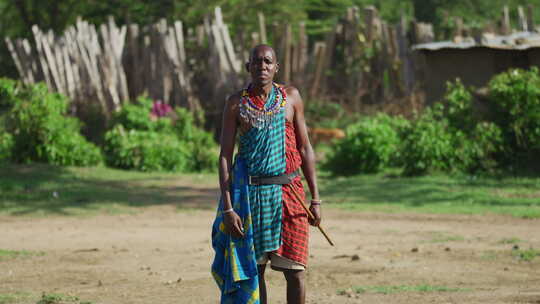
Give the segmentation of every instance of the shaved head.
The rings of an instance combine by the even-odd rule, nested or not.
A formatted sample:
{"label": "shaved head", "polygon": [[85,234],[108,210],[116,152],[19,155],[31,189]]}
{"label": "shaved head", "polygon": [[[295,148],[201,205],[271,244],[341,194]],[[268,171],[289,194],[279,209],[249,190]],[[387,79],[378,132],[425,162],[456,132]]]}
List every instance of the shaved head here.
{"label": "shaved head", "polygon": [[250,73],[253,84],[260,87],[271,85],[273,82],[274,77],[279,68],[279,63],[278,63],[276,54],[273,48],[268,45],[262,44],[254,47],[251,51],[249,60],[246,64],[246,70]]}
{"label": "shaved head", "polygon": [[262,52],[270,51],[275,60],[275,62],[277,62],[277,58],[276,54],[274,50],[271,46],[265,44],[261,44],[252,48],[249,59],[251,62],[254,57],[254,55],[256,56],[259,52],[264,51]]}

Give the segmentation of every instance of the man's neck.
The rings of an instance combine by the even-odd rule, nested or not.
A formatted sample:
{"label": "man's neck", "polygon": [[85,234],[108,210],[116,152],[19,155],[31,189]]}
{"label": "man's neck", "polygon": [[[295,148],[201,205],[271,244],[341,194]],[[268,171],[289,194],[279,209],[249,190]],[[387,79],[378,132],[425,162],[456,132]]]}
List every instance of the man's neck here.
{"label": "man's neck", "polygon": [[256,85],[252,84],[251,90],[253,95],[257,96],[261,96],[264,99],[266,99],[269,95],[272,89],[273,84],[271,81],[269,84],[263,85]]}

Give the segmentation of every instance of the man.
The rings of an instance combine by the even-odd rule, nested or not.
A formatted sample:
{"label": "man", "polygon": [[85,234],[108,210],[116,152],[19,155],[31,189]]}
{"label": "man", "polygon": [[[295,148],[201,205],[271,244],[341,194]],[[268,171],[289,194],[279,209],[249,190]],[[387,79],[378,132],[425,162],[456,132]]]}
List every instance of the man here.
{"label": "man", "polygon": [[[304,116],[303,102],[297,89],[291,86],[282,86],[274,83],[273,79],[279,68],[275,52],[269,45],[259,45],[253,49],[246,67],[251,76],[251,82],[249,86],[228,98],[224,109],[219,164],[221,200],[213,230],[213,245],[216,250],[216,258],[212,267],[214,276],[222,291],[222,303],[259,303],[267,304],[265,277],[266,264],[269,260],[273,269],[283,272],[287,283],[287,304],[305,304],[305,269],[307,265],[309,224],[318,225],[321,220],[320,203],[315,170],[315,156],[308,137]],[[310,208],[314,218],[310,220],[293,192],[303,197],[304,193],[299,172],[300,167],[306,179],[312,196]],[[239,135],[239,150],[233,167],[233,155],[237,134]],[[257,275],[253,277],[254,267]]]}

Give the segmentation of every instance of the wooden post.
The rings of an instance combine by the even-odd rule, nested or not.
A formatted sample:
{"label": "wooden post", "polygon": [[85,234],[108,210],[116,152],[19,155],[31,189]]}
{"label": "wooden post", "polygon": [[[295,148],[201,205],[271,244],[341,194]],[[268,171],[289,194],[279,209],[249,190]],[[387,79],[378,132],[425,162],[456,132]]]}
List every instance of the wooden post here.
{"label": "wooden post", "polygon": [[509,9],[508,5],[505,5],[503,8],[502,22],[501,27],[501,33],[504,35],[508,35],[511,33],[511,29],[510,18]]}
{"label": "wooden post", "polygon": [[[75,90],[76,92],[75,78],[73,70],[72,64],[69,57],[69,48],[67,45],[63,48],[63,52],[62,54],[64,62],[66,79],[66,87],[68,95],[71,99],[75,99],[76,97]],[[66,38],[66,44],[69,44],[69,40],[68,42]]]}
{"label": "wooden post", "polygon": [[299,47],[298,72],[303,76],[300,78],[304,79],[303,75],[306,69],[307,62],[308,60],[307,55],[308,57],[308,38],[306,33],[305,24],[304,22],[300,22],[299,27],[299,39],[298,43]]}
{"label": "wooden post", "polygon": [[530,3],[527,7],[527,23],[528,31],[535,31],[534,12],[534,6],[531,4]]}
{"label": "wooden post", "polygon": [[365,34],[367,42],[370,43],[374,39],[375,33],[375,20],[377,16],[376,8],[373,6],[369,6],[364,9],[365,23]]}
{"label": "wooden post", "polygon": [[216,7],[214,13],[215,11],[215,24],[223,42],[226,57],[231,69],[232,70],[237,73],[241,72],[240,71],[240,64],[237,59],[234,50],[227,26],[223,22],[221,11],[221,7]]}
{"label": "wooden post", "polygon": [[389,42],[390,52],[392,59],[390,69],[390,75],[393,86],[393,90],[392,94],[396,97],[402,97],[404,92],[401,80],[400,74],[400,70],[402,63],[400,59],[399,39],[398,36],[399,27],[390,26],[389,31]]}
{"label": "wooden post", "polygon": [[196,28],[196,37],[197,45],[198,47],[202,47],[204,43],[205,31],[205,27],[202,25],[197,25]]}
{"label": "wooden post", "polygon": [[323,42],[317,42],[315,45],[314,50],[315,48],[316,64],[315,75],[312,86],[311,87],[310,94],[311,98],[316,98],[318,93],[320,84],[323,75],[323,69],[325,61],[325,56],[326,44]]}
{"label": "wooden post", "polygon": [[291,63],[291,81],[296,84],[297,77],[298,79],[299,61],[300,54],[299,51],[300,51],[299,47],[299,43],[297,42],[296,44],[292,44],[291,47],[292,56]]}
{"label": "wooden post", "polygon": [[34,35],[34,39],[36,44],[36,48],[41,68],[42,74],[47,85],[47,87],[52,88],[53,86],[52,80],[50,78],[49,70],[47,62],[44,56],[42,45],[41,32],[37,26],[38,25],[33,25],[32,30]]}
{"label": "wooden post", "polygon": [[23,68],[21,61],[13,44],[9,37],[6,37],[5,40],[6,43],[9,51],[10,52],[15,64],[20,76],[25,84],[29,84],[29,81],[27,77],[26,78],[26,73],[24,69]]}
{"label": "wooden post", "polygon": [[528,26],[527,18],[526,17],[525,12],[522,6],[518,6],[518,11],[519,29],[521,31],[529,31]]}
{"label": "wooden post", "polygon": [[[347,10],[346,21],[343,26],[345,45],[345,61],[348,68],[346,72],[342,77],[346,77],[346,86],[345,93],[347,96],[346,101],[353,104],[355,109],[359,111],[360,103],[360,98],[358,98],[358,88],[361,87],[364,80],[364,72],[363,70],[365,62],[360,62],[362,57],[363,47],[360,47],[360,36],[362,36],[360,29],[359,11],[357,7],[351,7]],[[373,7],[368,7],[365,11],[367,21],[366,26],[367,34],[365,35],[372,37],[368,39],[374,40],[378,37],[376,28],[377,18],[377,10]],[[367,47],[373,47],[375,44],[367,43]]]}
{"label": "wooden post", "polygon": [[25,78],[27,83],[35,83],[39,77],[39,72],[37,60],[35,58],[35,53],[33,53],[29,42],[27,39],[18,39],[15,41],[15,45],[14,49],[20,59],[20,63],[23,70],[22,72],[24,76],[20,76]]}
{"label": "wooden post", "polygon": [[260,38],[261,44],[267,44],[267,37],[265,19],[264,15],[262,12],[258,12],[258,18],[259,28]]}
{"label": "wooden post", "polygon": [[452,40],[457,43],[461,42],[463,38],[463,19],[460,17],[455,17],[455,21],[456,25],[455,31]]}
{"label": "wooden post", "polygon": [[292,32],[291,25],[287,23],[286,28],[284,44],[284,50],[285,52],[283,56],[284,59],[282,63],[281,67],[283,71],[283,82],[287,84],[290,82],[291,78],[291,68],[292,56],[291,52],[292,40]]}
{"label": "wooden post", "polygon": [[433,41],[434,39],[434,35],[433,28],[432,24],[424,23],[416,23],[416,35],[417,43],[428,43]]}
{"label": "wooden post", "polygon": [[142,80],[140,76],[143,72],[144,67],[142,65],[142,54],[140,54],[139,44],[140,42],[139,32],[139,28],[137,24],[129,24],[127,34],[127,61],[128,65],[126,71],[128,79],[128,84],[129,94],[130,98],[134,99],[142,93],[141,87],[143,87]]}
{"label": "wooden post", "polygon": [[284,53],[284,49],[283,46],[284,42],[284,38],[283,27],[279,24],[275,22],[272,25],[272,33],[273,31],[272,43],[274,50],[275,50],[280,61],[282,61]]}
{"label": "wooden post", "polygon": [[252,32],[251,35],[251,48],[255,47],[256,45],[260,44],[260,34],[257,32]]}
{"label": "wooden post", "polygon": [[411,60],[411,52],[410,47],[413,42],[409,40],[410,35],[407,35],[408,31],[412,31],[412,29],[407,29],[407,21],[403,12],[397,29],[397,36],[401,70],[400,77],[401,80],[400,85],[403,92],[407,95],[411,93],[414,85],[414,71]]}
{"label": "wooden post", "polygon": [[381,73],[379,77],[381,78],[382,87],[382,91],[383,95],[381,99],[382,99],[383,103],[388,96],[390,96],[392,89],[391,72],[391,68],[393,65],[393,58],[394,56],[392,52],[390,28],[386,22],[382,22],[381,28],[382,30],[381,40],[382,44],[380,65],[380,69]]}

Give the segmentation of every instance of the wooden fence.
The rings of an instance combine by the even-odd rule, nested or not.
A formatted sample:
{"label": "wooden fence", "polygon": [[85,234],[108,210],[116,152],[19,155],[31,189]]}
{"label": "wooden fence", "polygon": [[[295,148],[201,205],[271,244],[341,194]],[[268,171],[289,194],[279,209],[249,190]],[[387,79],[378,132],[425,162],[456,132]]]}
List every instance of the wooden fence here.
{"label": "wooden fence", "polygon": [[[398,24],[389,24],[380,18],[376,9],[372,6],[361,9],[352,6],[327,34],[323,41],[309,41],[304,24],[267,25],[263,14],[259,13],[259,30],[252,33],[240,32],[232,39],[219,7],[197,27],[185,29],[179,20],[169,25],[164,19],[153,25],[141,27],[135,24],[117,26],[111,17],[108,22],[97,27],[80,19],[60,36],[33,26],[34,41],[6,38],[6,42],[22,79],[26,83],[45,82],[50,89],[67,95],[74,101],[72,110],[76,114],[79,108],[91,103],[97,104],[107,118],[124,104],[142,94],[173,105],[183,106],[195,111],[202,108],[218,118],[226,96],[247,83],[248,76],[242,64],[247,61],[250,48],[261,43],[268,43],[270,33],[282,67],[277,80],[298,86],[307,100],[330,100],[339,102],[354,110],[362,110],[363,105],[389,103],[402,103],[418,90],[421,79],[415,79],[415,71],[423,66],[411,49],[411,45],[434,41],[433,25],[409,21],[403,16]],[[456,41],[468,36],[473,38],[487,31],[505,35],[512,31],[508,8],[504,8],[500,19],[491,26],[481,29],[465,29],[459,18],[455,18],[456,30],[448,38]],[[526,31],[536,30],[533,18],[533,6],[519,9],[519,30]]]}

